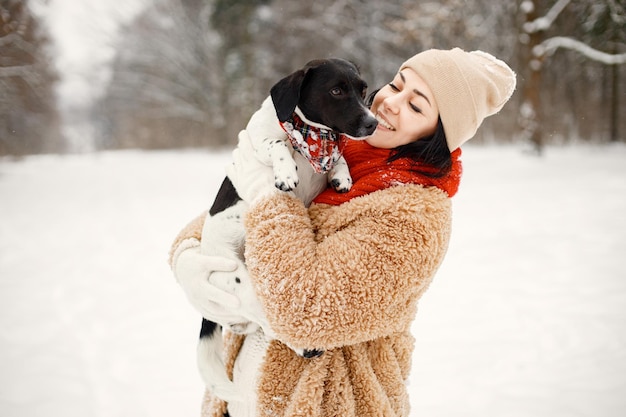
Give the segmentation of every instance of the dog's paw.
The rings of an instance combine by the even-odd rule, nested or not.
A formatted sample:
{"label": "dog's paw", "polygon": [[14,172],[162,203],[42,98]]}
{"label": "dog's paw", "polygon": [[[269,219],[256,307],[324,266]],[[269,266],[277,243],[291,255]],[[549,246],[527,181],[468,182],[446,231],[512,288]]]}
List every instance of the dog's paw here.
{"label": "dog's paw", "polygon": [[282,191],[286,192],[291,191],[296,188],[299,182],[299,178],[297,172],[297,167],[294,161],[282,161],[285,162],[278,165],[274,165],[274,170],[275,186]]}
{"label": "dog's paw", "polygon": [[275,178],[275,186],[280,190],[286,192],[293,191],[297,186],[299,182],[297,179],[293,180],[295,179],[289,177],[284,179]]}
{"label": "dog's paw", "polygon": [[243,335],[247,334],[251,334],[255,332],[259,329],[259,325],[255,323],[251,322],[242,322],[240,323],[233,323],[228,325],[229,330],[233,333]]}
{"label": "dog's paw", "polygon": [[246,400],[246,399],[232,382],[227,384],[213,385],[208,385],[207,388],[213,395],[227,402],[241,402]]}
{"label": "dog's paw", "polygon": [[352,185],[352,181],[351,177],[340,177],[336,176],[336,177],[331,178],[330,184],[335,191],[339,193],[345,193],[347,192],[351,189]]}

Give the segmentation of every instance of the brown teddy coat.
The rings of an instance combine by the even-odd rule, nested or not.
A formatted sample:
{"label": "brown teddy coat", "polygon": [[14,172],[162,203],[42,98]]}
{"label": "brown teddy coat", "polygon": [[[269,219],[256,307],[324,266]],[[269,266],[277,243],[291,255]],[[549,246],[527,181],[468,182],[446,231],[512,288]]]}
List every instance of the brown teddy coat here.
{"label": "brown teddy coat", "polygon": [[[446,193],[437,188],[417,185],[399,185],[356,198],[337,206],[314,204],[308,209],[297,199],[286,194],[276,194],[251,207],[246,218],[246,262],[269,321],[278,338],[293,347],[325,350],[324,355],[314,359],[301,358],[279,341],[272,341],[269,346],[258,383],[258,416],[303,417],[362,417],[367,416],[396,417],[409,416],[409,399],[405,384],[410,370],[413,344],[410,327],[416,313],[418,300],[430,283],[447,250],[451,225],[451,203]],[[203,416],[222,417],[227,405],[207,393],[203,406]],[[231,371],[243,338],[232,335],[226,339],[227,368]],[[202,227],[201,218],[181,233],[177,242],[188,237],[198,237]]]}

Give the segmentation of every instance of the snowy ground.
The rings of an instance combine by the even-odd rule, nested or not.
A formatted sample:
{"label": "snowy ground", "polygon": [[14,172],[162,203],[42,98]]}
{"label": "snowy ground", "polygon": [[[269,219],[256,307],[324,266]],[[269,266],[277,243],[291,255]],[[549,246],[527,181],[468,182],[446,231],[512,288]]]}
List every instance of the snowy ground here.
{"label": "snowy ground", "polygon": [[[626,249],[626,146],[549,148],[542,159],[525,154],[519,147],[467,147],[464,152],[465,174],[459,194],[454,199],[455,215],[452,246],[434,284],[424,297],[413,329],[417,339],[411,382],[413,417],[618,417],[626,412],[626,273],[623,266]],[[74,156],[39,156],[17,161],[0,158],[0,415],[4,417],[91,417],[196,416],[202,388],[195,369],[195,344],[199,321],[174,281],[166,262],[169,244],[183,224],[209,205],[221,180],[228,155],[191,151],[187,152],[119,152]]]}

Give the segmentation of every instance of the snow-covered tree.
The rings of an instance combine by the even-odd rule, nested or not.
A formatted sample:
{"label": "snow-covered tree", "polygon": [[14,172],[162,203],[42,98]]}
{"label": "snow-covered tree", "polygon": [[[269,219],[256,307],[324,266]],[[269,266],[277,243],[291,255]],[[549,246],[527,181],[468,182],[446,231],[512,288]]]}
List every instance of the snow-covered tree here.
{"label": "snow-covered tree", "polygon": [[[543,76],[547,66],[553,63],[552,55],[559,50],[574,51],[581,58],[602,64],[613,66],[612,101],[612,139],[616,141],[617,131],[617,113],[619,92],[618,71],[617,66],[626,62],[626,53],[618,51],[626,50],[624,24],[626,17],[624,5],[616,0],[582,0],[575,2],[568,0],[549,1],[545,0],[523,0],[520,4],[520,10],[524,17],[520,32],[520,40],[524,65],[520,117],[521,124],[525,137],[533,143],[537,151],[541,151],[545,139],[546,112],[543,106],[544,87]],[[553,71],[558,71],[561,79],[566,78],[567,73],[572,71],[572,66],[561,65]],[[583,92],[579,87],[574,94],[571,89],[567,93],[573,103]],[[575,64],[574,69],[578,78],[582,76],[580,69]],[[588,96],[583,98],[589,107],[592,97]]]}
{"label": "snow-covered tree", "polygon": [[219,50],[220,38],[209,24],[212,11],[212,2],[197,0],[174,1],[159,0],[133,21],[122,28],[113,65],[111,81],[104,96],[95,107],[94,118],[98,127],[99,147],[108,148],[132,147],[155,148],[178,146],[203,146],[209,144],[210,137],[219,137],[215,132],[216,126],[224,125],[224,114],[220,108],[218,86],[222,81]]}
{"label": "snow-covered tree", "polygon": [[53,88],[56,77],[47,47],[49,43],[43,27],[31,10],[27,2],[18,0],[3,0],[0,5],[0,155],[8,154],[15,155],[61,151],[62,147],[58,116]]}
{"label": "snow-covered tree", "polygon": [[518,114],[526,137],[540,149],[544,141],[570,137],[601,138],[608,136],[609,124],[614,138],[626,124],[619,116],[620,77],[624,75],[623,55],[625,51],[623,0],[502,0],[448,0],[416,2],[412,0],[385,2],[370,0],[317,0],[313,2],[296,2],[288,0],[155,0],[152,6],[124,29],[120,37],[110,85],[94,116],[98,117],[103,147],[152,147],[233,145],[238,133],[268,93],[272,84],[311,59],[333,56],[347,58],[357,63],[372,90],[388,81],[404,59],[424,49],[459,47],[468,50],[479,49],[492,53],[508,62],[518,72],[518,91],[515,98],[498,116],[487,120],[476,139],[496,137],[501,141],[516,137]]}

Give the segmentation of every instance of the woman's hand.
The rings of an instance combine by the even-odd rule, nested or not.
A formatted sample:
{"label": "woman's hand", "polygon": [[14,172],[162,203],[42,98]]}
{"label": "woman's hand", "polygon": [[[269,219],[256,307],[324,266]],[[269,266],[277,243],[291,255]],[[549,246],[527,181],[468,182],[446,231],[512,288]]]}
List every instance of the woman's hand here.
{"label": "woman's hand", "polygon": [[234,260],[217,256],[209,256],[201,254],[200,245],[188,247],[179,252],[174,262],[174,274],[192,306],[201,313],[203,317],[209,320],[224,323],[245,321],[238,315],[232,313],[241,305],[238,297],[215,286],[208,281],[213,272],[231,272],[236,270],[237,264]]}

